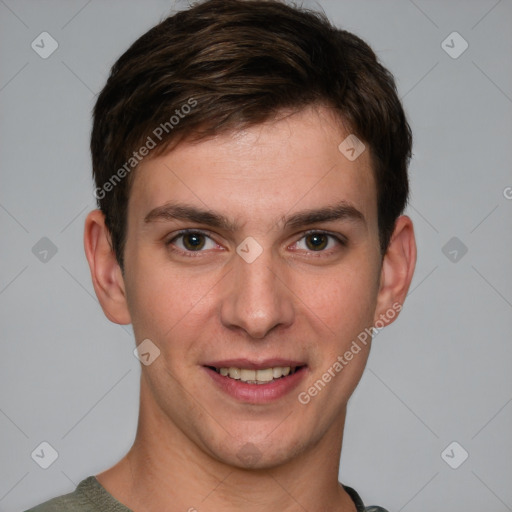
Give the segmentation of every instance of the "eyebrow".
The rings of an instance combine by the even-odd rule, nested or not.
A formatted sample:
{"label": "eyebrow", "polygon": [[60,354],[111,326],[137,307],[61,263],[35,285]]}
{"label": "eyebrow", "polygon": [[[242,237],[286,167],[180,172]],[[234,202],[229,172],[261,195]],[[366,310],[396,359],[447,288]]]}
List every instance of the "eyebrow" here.
{"label": "eyebrow", "polygon": [[[195,206],[187,204],[168,202],[151,210],[144,218],[144,223],[149,223],[159,221],[184,220],[228,231],[237,231],[240,227],[237,223],[233,221],[221,214],[207,210],[200,209]],[[347,220],[360,222],[366,225],[366,220],[363,214],[356,208],[345,201],[341,202],[316,209],[310,209],[295,213],[290,216],[282,216],[280,222],[284,227],[295,228],[317,223],[341,220]]]}

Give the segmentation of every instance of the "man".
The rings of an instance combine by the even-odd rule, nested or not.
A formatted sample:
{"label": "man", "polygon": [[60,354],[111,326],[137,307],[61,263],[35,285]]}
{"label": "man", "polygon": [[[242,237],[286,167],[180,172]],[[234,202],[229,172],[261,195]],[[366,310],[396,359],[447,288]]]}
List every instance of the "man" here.
{"label": "man", "polygon": [[132,324],[142,365],[139,420],[135,442],[125,457],[110,469],[81,481],[74,493],[52,499],[31,511],[192,511],[378,511],[380,507],[365,507],[356,491],[337,482],[347,402],[361,377],[371,346],[371,335],[397,318],[415,270],[416,250],[411,220],[402,214],[408,195],[407,167],[411,153],[411,134],[390,73],[378,63],[372,50],[356,36],[331,26],[323,16],[275,1],[208,0],[168,18],[145,34],[117,61],[95,107],[91,147],[99,210],[90,211],[85,224],[84,244],[95,290],[106,316],[115,323]]}

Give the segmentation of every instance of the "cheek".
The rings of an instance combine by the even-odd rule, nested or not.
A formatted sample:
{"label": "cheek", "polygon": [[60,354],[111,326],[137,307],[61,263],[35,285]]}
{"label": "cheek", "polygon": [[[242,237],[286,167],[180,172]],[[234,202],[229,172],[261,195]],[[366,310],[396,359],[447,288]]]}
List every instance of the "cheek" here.
{"label": "cheek", "polygon": [[352,270],[348,269],[341,272],[337,275],[334,273],[327,275],[322,279],[315,282],[316,291],[313,298],[321,309],[321,311],[335,319],[350,317],[359,318],[371,317],[375,308],[377,295],[377,281],[373,273],[367,268],[360,268]]}
{"label": "cheek", "polygon": [[169,265],[155,264],[149,262],[139,263],[130,275],[130,283],[127,287],[128,304],[132,318],[132,325],[138,342],[146,338],[153,339],[164,353],[168,350],[179,351],[181,347],[185,348],[183,344],[169,343],[173,339],[182,339],[181,333],[185,333],[195,339],[194,332],[201,329],[204,324],[204,317],[211,301],[219,276],[211,276],[206,272],[193,276]]}
{"label": "cheek", "polygon": [[327,273],[313,277],[304,275],[297,280],[295,289],[298,297],[302,299],[306,315],[311,318],[316,317],[322,321],[319,326],[331,339],[334,332],[339,343],[347,343],[367,327],[371,327],[377,302],[378,276],[374,266],[369,264],[346,265]]}

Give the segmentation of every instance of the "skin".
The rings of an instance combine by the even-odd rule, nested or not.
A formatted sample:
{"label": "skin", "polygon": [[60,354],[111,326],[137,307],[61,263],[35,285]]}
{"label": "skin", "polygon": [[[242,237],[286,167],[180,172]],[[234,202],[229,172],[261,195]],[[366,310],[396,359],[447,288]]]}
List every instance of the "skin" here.
{"label": "skin", "polygon": [[[166,155],[145,159],[137,169],[129,202],[124,276],[115,259],[102,213],[96,209],[86,217],[84,243],[95,290],[107,318],[119,324],[132,323],[137,344],[148,338],[162,351],[152,364],[142,367],[139,421],[135,442],[125,458],[96,477],[109,493],[134,511],[291,511],[356,511],[353,502],[337,481],[347,402],[361,377],[369,352],[369,343],[306,406],[296,399],[325,373],[365,328],[384,318],[386,324],[392,321],[386,313],[397,303],[403,303],[413,275],[416,251],[412,222],[406,215],[398,218],[388,251],[382,259],[379,249],[376,191],[368,148],[352,163],[337,148],[348,134],[339,121],[320,105],[240,131],[220,135],[194,144],[183,142]],[[306,375],[298,388],[269,404],[242,403],[219,390],[202,366],[205,362],[238,357],[259,360],[279,356],[307,362]],[[149,211],[172,200],[220,213],[239,224],[236,230],[217,229],[184,220],[143,221]],[[362,213],[365,220],[344,219],[291,228],[284,227],[282,216],[335,204],[343,199]],[[180,228],[210,230],[201,252],[192,252],[183,237],[166,246]],[[328,236],[328,246],[316,251],[306,230],[325,230],[348,239],[346,247]],[[264,251],[250,264],[235,252],[238,245],[251,235]],[[257,455],[252,461],[240,459],[240,451],[248,442]],[[178,253],[189,248],[192,258]]]}

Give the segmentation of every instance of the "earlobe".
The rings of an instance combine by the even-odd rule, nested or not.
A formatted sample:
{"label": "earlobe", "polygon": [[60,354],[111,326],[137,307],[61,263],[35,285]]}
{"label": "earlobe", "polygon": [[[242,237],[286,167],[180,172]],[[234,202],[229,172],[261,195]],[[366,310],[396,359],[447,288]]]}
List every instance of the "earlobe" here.
{"label": "earlobe", "polygon": [[386,325],[391,323],[399,315],[395,314],[400,311],[406,297],[414,272],[416,261],[416,246],[413,225],[411,219],[404,215],[398,218],[387,250],[382,263],[381,277],[374,322],[378,320]]}
{"label": "earlobe", "polygon": [[130,324],[131,320],[126,300],[124,279],[110,242],[110,235],[105,223],[104,214],[97,209],[90,212],[86,218],[84,230],[84,247],[90,270],[92,280],[96,295],[105,314],[112,322],[120,324]]}

